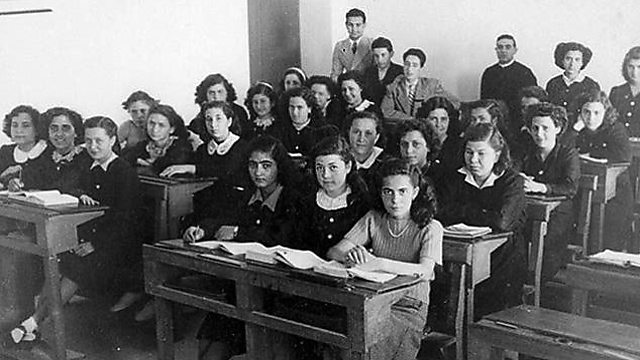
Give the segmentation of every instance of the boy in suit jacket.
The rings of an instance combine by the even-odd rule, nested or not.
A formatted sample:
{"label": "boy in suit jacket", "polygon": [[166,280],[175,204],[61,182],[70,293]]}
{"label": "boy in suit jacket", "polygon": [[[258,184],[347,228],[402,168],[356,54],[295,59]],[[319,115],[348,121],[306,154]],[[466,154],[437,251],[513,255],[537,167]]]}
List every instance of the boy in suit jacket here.
{"label": "boy in suit jacket", "polygon": [[334,82],[343,71],[355,70],[362,72],[372,64],[371,39],[363,35],[366,27],[366,14],[361,10],[353,8],[346,13],[346,26],[349,37],[336,43],[333,51],[332,60],[331,78]]}

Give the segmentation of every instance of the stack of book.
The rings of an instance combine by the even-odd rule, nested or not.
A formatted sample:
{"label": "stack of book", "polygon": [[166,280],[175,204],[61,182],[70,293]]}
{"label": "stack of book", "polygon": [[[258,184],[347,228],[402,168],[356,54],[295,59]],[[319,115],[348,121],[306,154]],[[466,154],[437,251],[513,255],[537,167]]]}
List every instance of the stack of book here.
{"label": "stack of book", "polygon": [[492,232],[491,228],[489,227],[472,226],[461,223],[453,225],[444,228],[444,235],[447,237],[466,239],[477,238],[488,234]]}

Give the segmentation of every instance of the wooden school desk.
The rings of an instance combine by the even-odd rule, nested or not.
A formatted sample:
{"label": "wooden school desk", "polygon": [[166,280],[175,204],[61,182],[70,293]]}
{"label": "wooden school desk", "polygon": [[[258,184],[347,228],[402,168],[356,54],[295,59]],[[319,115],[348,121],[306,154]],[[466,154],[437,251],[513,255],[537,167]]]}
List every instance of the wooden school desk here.
{"label": "wooden school desk", "polygon": [[593,197],[591,234],[589,244],[589,248],[585,250],[585,255],[593,254],[602,250],[604,245],[604,223],[606,203],[616,196],[616,178],[628,169],[630,163],[607,163],[603,164],[586,161],[581,159],[581,173],[587,175],[594,175],[598,176],[598,185]]}
{"label": "wooden school desk", "polygon": [[476,285],[490,277],[490,257],[492,252],[507,241],[512,234],[511,232],[484,235],[486,236],[470,239],[459,239],[445,236],[443,240],[443,261],[459,266],[462,274],[459,284],[452,284],[460,289],[458,293],[456,318],[455,322],[456,342],[456,356],[458,360],[465,359],[468,335],[467,330],[469,324],[473,323],[474,315],[474,293]]}
{"label": "wooden school desk", "polygon": [[[246,322],[246,342],[248,359],[271,359],[274,331],[295,335],[348,350],[352,359],[367,359],[369,348],[383,337],[382,327],[390,315],[391,306],[422,279],[415,277],[399,277],[383,285],[351,279],[347,280],[336,280],[327,278],[309,271],[300,271],[274,265],[259,265],[223,256],[208,259],[200,253],[181,246],[181,241],[170,241],[144,246],[145,290],[155,297],[157,325],[158,359],[165,360],[174,359],[173,336],[173,304],[185,304]],[[347,327],[345,333],[304,323],[267,312],[263,303],[265,290],[296,296],[346,307]],[[184,269],[235,281],[236,305],[169,285]]]}
{"label": "wooden school desk", "polygon": [[526,195],[526,202],[527,206],[526,211],[527,219],[532,222],[532,230],[529,249],[528,264],[529,274],[533,274],[533,278],[534,306],[540,306],[541,287],[542,267],[545,239],[547,232],[547,226],[550,219],[551,212],[563,202],[567,198],[563,197],[552,197],[541,195]]}
{"label": "wooden school desk", "polygon": [[179,221],[180,217],[193,213],[193,194],[213,184],[215,180],[211,178],[165,178],[141,175],[139,177],[145,195],[154,199],[154,239],[157,241],[182,237],[179,233]]}
{"label": "wooden school desk", "polygon": [[5,235],[0,235],[0,246],[41,257],[44,264],[45,280],[45,286],[44,290],[51,301],[50,308],[50,314],[53,324],[53,343],[56,359],[61,360],[66,360],[66,354],[64,321],[62,315],[62,304],[60,294],[60,276],[58,262],[58,254],[71,250],[78,245],[77,234],[76,230],[77,226],[104,214],[106,207],[94,207],[84,206],[49,208],[29,204],[11,199],[5,196],[0,196],[0,226],[6,230],[12,220],[17,220],[35,225],[35,243],[26,243]]}

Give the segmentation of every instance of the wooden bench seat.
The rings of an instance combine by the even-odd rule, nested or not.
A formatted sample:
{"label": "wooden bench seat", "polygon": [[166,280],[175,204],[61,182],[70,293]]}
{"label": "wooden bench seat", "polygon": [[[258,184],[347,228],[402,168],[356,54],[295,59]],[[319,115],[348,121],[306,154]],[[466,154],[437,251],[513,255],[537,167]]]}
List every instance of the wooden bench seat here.
{"label": "wooden bench seat", "polygon": [[577,360],[602,359],[640,359],[640,327],[633,326],[595,319],[591,319],[557,311],[527,306],[519,306],[486,316],[478,322],[470,326],[468,359],[502,359],[504,350],[509,350],[546,359],[573,359]]}

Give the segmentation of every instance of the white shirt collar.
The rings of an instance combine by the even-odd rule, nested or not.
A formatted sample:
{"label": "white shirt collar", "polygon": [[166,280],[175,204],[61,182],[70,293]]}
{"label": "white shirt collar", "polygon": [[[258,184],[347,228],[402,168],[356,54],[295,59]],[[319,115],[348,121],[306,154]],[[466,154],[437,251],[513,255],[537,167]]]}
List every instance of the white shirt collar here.
{"label": "white shirt collar", "polygon": [[483,189],[485,188],[492,187],[497,179],[498,179],[504,174],[504,170],[501,174],[497,175],[492,171],[486,181],[480,186],[475,180],[471,172],[464,166],[457,170],[460,173],[465,174],[465,182],[479,189]]}
{"label": "white shirt collar", "polygon": [[216,140],[210,140],[207,146],[207,151],[210,156],[214,155],[215,152],[219,155],[225,155],[231,148],[240,138],[239,136],[231,132],[230,132],[227,138],[223,142],[219,144],[214,141]]}
{"label": "white shirt collar", "polygon": [[47,144],[45,140],[39,140],[33,147],[30,151],[26,152],[21,150],[18,146],[14,147],[13,156],[16,163],[22,164],[28,161],[36,158],[40,156],[44,151],[47,147]]}
{"label": "white shirt collar", "polygon": [[275,190],[265,199],[262,198],[262,194],[258,188],[249,200],[248,205],[251,205],[259,200],[262,204],[262,206],[266,206],[268,208],[273,212],[275,212],[277,202],[281,193],[283,189],[282,185],[278,184]]}
{"label": "white shirt collar", "polygon": [[306,127],[311,121],[311,119],[310,116],[304,124],[298,124],[291,122],[291,123],[295,130],[300,131]]}
{"label": "white shirt collar", "polygon": [[505,68],[511,65],[515,62],[515,58],[513,59],[509,62],[505,64],[498,63],[498,64],[501,68]]}
{"label": "white shirt collar", "polygon": [[570,80],[563,72],[562,77],[562,78],[566,85],[569,86],[574,83],[578,83],[582,82],[585,78],[585,76],[583,72],[580,72],[578,76],[573,80]]}
{"label": "white shirt collar", "polygon": [[325,191],[320,188],[316,194],[316,203],[321,209],[329,211],[342,209],[347,207],[347,195],[351,194],[351,190],[348,185],[346,191],[342,194],[334,198],[328,196]]}
{"label": "white shirt collar", "polygon": [[96,166],[100,166],[105,172],[107,171],[110,164],[111,163],[117,158],[118,158],[118,155],[112,152],[111,156],[104,162],[102,163],[100,163],[96,160],[95,159],[90,168],[90,170],[96,167]]}
{"label": "white shirt collar", "polygon": [[369,169],[374,163],[377,158],[383,151],[383,149],[379,147],[375,146],[374,145],[372,153],[370,155],[364,162],[360,163],[356,160],[356,168],[359,169]]}

